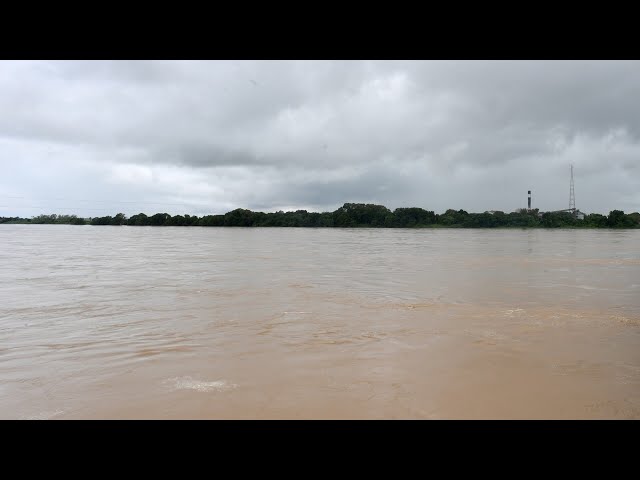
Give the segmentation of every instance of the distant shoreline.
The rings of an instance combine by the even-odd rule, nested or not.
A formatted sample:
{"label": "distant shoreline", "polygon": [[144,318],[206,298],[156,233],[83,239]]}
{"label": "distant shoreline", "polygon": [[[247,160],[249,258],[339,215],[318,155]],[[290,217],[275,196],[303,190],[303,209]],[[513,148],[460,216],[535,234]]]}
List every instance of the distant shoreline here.
{"label": "distant shoreline", "polygon": [[[622,227],[597,227],[585,225],[586,226],[569,226],[567,225],[554,227],[538,226],[520,226],[470,227],[458,225],[433,225],[406,227],[381,227],[359,226],[335,227],[318,227],[314,226],[310,227],[296,226],[226,226],[215,226],[215,228],[228,228],[251,229],[255,228],[264,229],[280,229],[284,228],[303,229],[325,229],[346,230],[350,229],[365,230],[428,230],[451,229],[472,230],[476,229],[489,230],[595,230],[631,230],[640,229],[640,226]],[[142,226],[136,225],[93,225],[89,223],[82,225],[66,223],[39,223],[17,222],[1,222],[0,226],[5,225],[48,225],[71,226],[87,226],[121,227],[148,228],[156,229],[159,226],[146,225]],[[209,226],[195,225],[163,225],[159,227],[172,228],[210,228]]]}
{"label": "distant shoreline", "polygon": [[392,211],[381,205],[347,203],[333,212],[308,212],[304,210],[286,212],[280,211],[272,213],[256,212],[245,209],[236,209],[221,215],[208,215],[202,216],[178,215],[172,216],[167,213],[157,213],[151,216],[141,213],[127,218],[122,212],[112,216],[83,218],[75,215],[40,215],[32,218],[10,217],[0,217],[0,224],[41,224],[163,226],[240,227],[348,228],[627,228],[640,228],[640,212],[626,214],[619,210],[612,210],[608,216],[593,213],[580,218],[568,211],[540,212],[536,209],[522,209],[509,213],[498,211],[479,213],[469,213],[463,210],[448,210],[442,214],[420,208],[398,208]]}

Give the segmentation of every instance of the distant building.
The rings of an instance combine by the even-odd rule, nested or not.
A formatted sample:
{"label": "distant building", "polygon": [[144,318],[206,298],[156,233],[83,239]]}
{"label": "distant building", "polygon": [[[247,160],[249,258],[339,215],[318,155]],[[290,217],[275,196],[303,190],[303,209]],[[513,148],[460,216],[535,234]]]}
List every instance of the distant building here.
{"label": "distant building", "polygon": [[577,209],[563,209],[565,210],[560,210],[549,212],[550,213],[567,213],[571,215],[576,219],[580,220],[584,220],[586,214]]}

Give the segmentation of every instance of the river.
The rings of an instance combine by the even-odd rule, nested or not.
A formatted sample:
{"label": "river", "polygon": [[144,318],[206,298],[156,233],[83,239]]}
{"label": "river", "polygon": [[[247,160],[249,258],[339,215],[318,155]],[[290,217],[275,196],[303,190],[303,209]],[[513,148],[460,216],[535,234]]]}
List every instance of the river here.
{"label": "river", "polygon": [[52,225],[0,225],[0,419],[120,419],[131,418],[274,419],[385,419],[640,418],[640,230],[408,229],[304,229],[282,228],[114,227]]}

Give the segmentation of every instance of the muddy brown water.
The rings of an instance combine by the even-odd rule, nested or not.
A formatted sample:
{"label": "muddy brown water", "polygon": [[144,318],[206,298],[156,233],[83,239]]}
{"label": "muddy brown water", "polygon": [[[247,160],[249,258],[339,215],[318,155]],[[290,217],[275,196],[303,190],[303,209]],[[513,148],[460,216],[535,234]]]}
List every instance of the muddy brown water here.
{"label": "muddy brown water", "polygon": [[343,229],[124,227],[1,225],[0,230],[0,419],[113,419],[136,418],[271,419],[375,419],[640,418],[640,230],[596,230]]}

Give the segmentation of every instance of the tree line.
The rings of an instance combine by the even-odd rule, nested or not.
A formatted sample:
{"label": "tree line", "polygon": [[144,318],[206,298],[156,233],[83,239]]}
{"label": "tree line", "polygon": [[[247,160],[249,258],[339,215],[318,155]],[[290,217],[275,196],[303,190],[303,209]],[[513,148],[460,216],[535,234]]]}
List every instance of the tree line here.
{"label": "tree line", "polygon": [[607,216],[595,213],[587,215],[582,219],[578,219],[568,212],[540,212],[536,209],[530,210],[522,209],[508,213],[499,211],[479,213],[469,213],[463,210],[450,209],[441,214],[420,208],[398,208],[392,211],[382,205],[353,203],[347,203],[333,212],[310,212],[303,210],[285,212],[279,211],[271,213],[257,212],[239,208],[221,215],[192,216],[188,215],[171,215],[167,213],[159,213],[149,216],[141,212],[128,218],[122,213],[111,216],[84,218],[73,215],[41,215],[31,218],[9,217],[0,217],[0,223],[99,225],[161,226],[196,226],[213,227],[217,226],[268,227],[404,228],[450,227],[461,228],[531,227],[554,228],[640,228],[640,213],[636,212],[627,214],[620,210],[613,210]]}

